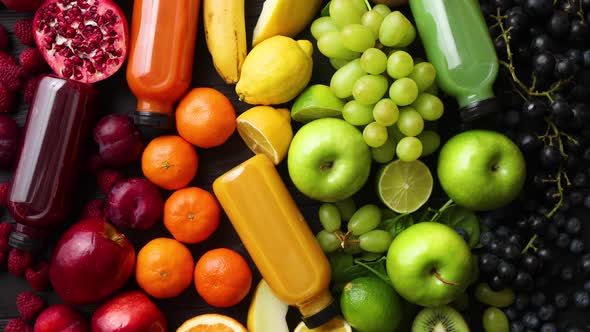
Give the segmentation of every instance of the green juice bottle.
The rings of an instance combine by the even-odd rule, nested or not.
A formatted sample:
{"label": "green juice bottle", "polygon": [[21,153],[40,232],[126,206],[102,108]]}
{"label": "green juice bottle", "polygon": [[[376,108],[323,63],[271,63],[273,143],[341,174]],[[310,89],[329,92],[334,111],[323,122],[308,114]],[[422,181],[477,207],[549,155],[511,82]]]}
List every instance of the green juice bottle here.
{"label": "green juice bottle", "polygon": [[494,95],[492,87],[497,75],[499,66],[497,56],[487,27],[477,0],[409,0],[410,5],[418,31],[424,45],[428,59],[434,66],[436,70],[438,86],[446,93],[456,98],[460,107],[460,117],[465,122],[474,121],[496,111],[499,107]]}

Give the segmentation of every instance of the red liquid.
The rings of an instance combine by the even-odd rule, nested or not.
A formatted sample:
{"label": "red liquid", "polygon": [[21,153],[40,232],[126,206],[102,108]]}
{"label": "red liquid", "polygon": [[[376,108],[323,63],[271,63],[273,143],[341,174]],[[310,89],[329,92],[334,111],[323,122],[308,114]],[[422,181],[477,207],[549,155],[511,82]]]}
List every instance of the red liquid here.
{"label": "red liquid", "polygon": [[63,223],[69,215],[72,199],[80,170],[79,155],[89,136],[94,113],[92,106],[96,92],[92,86],[47,75],[40,81],[35,98],[27,116],[22,146],[16,166],[8,199],[8,206],[18,225],[10,240],[12,246],[31,251],[43,245],[39,241],[43,236],[43,229]]}

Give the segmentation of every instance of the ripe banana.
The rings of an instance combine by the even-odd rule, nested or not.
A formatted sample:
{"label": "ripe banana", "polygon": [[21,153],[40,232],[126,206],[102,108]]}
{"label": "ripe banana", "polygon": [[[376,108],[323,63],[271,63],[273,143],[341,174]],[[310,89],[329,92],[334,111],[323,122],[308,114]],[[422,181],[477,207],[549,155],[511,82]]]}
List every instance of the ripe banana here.
{"label": "ripe banana", "polygon": [[247,54],[247,49],[245,23],[244,0],[204,0],[203,5],[204,24],[206,41],[210,53],[212,57],[214,66],[226,83],[230,84],[234,84],[239,80],[241,67]]}

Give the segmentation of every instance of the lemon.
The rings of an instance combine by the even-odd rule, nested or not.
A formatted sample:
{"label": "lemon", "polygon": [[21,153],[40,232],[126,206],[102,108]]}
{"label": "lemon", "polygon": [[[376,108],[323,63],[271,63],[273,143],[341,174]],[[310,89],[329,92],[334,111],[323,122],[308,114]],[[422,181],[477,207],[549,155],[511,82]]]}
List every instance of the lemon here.
{"label": "lemon", "polygon": [[309,0],[305,1],[297,0],[266,0],[253,32],[253,46],[270,37],[278,35],[293,37],[303,31],[313,18],[320,7],[322,0]]}
{"label": "lemon", "polygon": [[302,322],[295,328],[294,332],[352,332],[352,328],[344,319],[340,317],[336,317],[326,324],[318,328],[314,329],[308,329],[306,325]]}
{"label": "lemon", "polygon": [[288,151],[289,146],[293,137],[293,132],[290,123],[290,113],[288,109],[278,109],[268,106],[256,106],[241,114],[237,119],[237,129],[239,134],[245,143],[253,152],[257,154],[261,153],[267,155],[276,166],[284,159]]}
{"label": "lemon", "polygon": [[311,56],[313,52],[313,45],[307,40],[296,41],[291,38],[283,36],[275,36],[265,40],[253,48],[246,58],[243,64],[240,79],[236,86],[236,92],[242,102],[255,105],[272,105],[285,103],[296,97],[307,85],[311,78],[313,62]]}
{"label": "lemon", "polygon": [[342,110],[344,106],[344,102],[333,94],[333,93],[329,86],[317,84],[308,87],[297,97],[291,109],[291,118],[297,122],[306,123],[316,119],[327,117],[342,117]]}
{"label": "lemon", "polygon": [[288,310],[288,305],[282,302],[276,297],[268,285],[264,280],[261,280],[255,291],[249,308],[247,320],[248,332],[289,332],[286,317]]}
{"label": "lemon", "polygon": [[397,213],[410,213],[415,211],[425,204],[431,195],[433,187],[433,178],[430,171],[426,165],[418,160],[410,162],[405,162],[400,160],[396,160],[384,166],[377,175],[377,190],[380,198],[384,204]]}

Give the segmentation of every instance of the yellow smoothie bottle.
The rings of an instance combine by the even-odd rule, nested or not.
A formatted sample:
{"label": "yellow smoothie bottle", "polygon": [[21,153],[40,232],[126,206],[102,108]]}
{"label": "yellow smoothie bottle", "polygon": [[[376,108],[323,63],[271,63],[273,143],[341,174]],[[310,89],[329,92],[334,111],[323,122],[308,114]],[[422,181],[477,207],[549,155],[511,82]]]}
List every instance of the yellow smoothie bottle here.
{"label": "yellow smoothie bottle", "polygon": [[325,324],[338,314],[329,290],[330,276],[330,265],[272,162],[266,155],[258,154],[214,180],[213,189],[219,201],[264,279],[280,300],[299,309],[308,328],[315,328]]}

